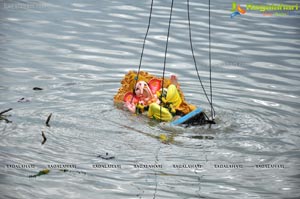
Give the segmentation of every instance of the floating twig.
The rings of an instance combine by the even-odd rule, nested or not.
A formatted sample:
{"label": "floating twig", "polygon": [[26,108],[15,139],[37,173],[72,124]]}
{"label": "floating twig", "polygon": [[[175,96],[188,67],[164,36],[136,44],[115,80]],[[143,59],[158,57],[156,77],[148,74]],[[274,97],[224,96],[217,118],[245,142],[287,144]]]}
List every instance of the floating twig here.
{"label": "floating twig", "polygon": [[51,112],[46,121],[46,126],[50,127],[49,122],[51,118],[52,114]]}
{"label": "floating twig", "polygon": [[96,157],[101,158],[107,160],[113,159],[116,157],[112,156],[110,156],[106,151],[106,154],[104,155],[99,155]]}
{"label": "floating twig", "polygon": [[59,171],[64,172],[71,172],[81,174],[86,174],[86,172],[82,171],[74,171],[66,169],[62,169]]}
{"label": "floating twig", "polygon": [[1,112],[0,111],[0,115],[4,115],[3,114],[12,110],[12,108],[10,108],[8,109]]}
{"label": "floating twig", "polygon": [[33,90],[44,90],[42,88],[38,87],[34,87]]}
{"label": "floating twig", "polygon": [[42,130],[42,134],[43,140],[41,144],[43,145],[47,140],[47,139],[43,131]]}
{"label": "floating twig", "polygon": [[12,110],[12,108],[10,108],[1,112],[0,113],[0,120],[4,120],[6,123],[10,123],[13,121],[11,121],[6,118],[7,116],[3,114]]}
{"label": "floating twig", "polygon": [[23,97],[18,100],[19,103],[23,103],[30,102],[30,100]]}
{"label": "floating twig", "polygon": [[12,123],[12,121],[8,120],[6,117],[2,116],[0,116],[0,120],[3,120],[7,123]]}

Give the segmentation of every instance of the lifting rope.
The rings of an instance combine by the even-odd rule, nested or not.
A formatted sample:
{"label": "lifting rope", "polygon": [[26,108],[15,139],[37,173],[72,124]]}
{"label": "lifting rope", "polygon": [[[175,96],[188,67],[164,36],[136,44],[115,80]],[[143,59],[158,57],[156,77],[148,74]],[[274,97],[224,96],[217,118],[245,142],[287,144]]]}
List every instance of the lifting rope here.
{"label": "lifting rope", "polygon": [[[188,17],[189,33],[189,37],[191,50],[194,63],[195,68],[200,84],[207,99],[211,107],[211,117],[213,121],[214,115],[213,113],[215,112],[212,103],[212,90],[211,90],[211,101],[209,98],[201,80],[198,69],[197,64],[194,53],[192,41],[192,36],[190,18],[189,0],[187,0],[187,7]],[[213,89],[212,88],[211,81],[211,59],[210,42],[210,0],[209,1],[209,59],[210,77],[210,89]]]}
{"label": "lifting rope", "polygon": [[[209,102],[211,110],[211,120],[209,120],[210,123],[214,123],[215,110],[214,109],[212,101],[212,88],[211,71],[212,73],[211,66],[211,21],[210,0],[209,1],[209,53],[209,73],[210,93],[210,100],[209,98],[203,84],[200,76],[199,73],[194,52],[192,41],[192,35],[190,19],[190,11],[189,0],[187,0],[188,23],[189,29],[189,38],[192,55],[196,72],[201,86],[208,102]],[[168,28],[166,44],[165,51],[164,62],[162,78],[162,86],[161,84],[162,90],[164,87],[164,82],[166,66],[167,55],[170,32],[171,23],[174,0],[172,0],[170,12]],[[141,67],[144,50],[146,41],[149,31],[152,17],[153,5],[154,0],[151,0],[151,5],[149,17],[147,30],[144,38],[142,50],[140,58],[140,61],[136,78],[135,77],[136,83],[137,83]],[[160,117],[162,112],[162,107],[160,107]],[[132,102],[133,98],[133,96],[131,100]]]}
{"label": "lifting rope", "polygon": [[[145,47],[146,40],[148,35],[151,23],[152,16],[153,4],[154,0],[152,0],[151,3],[150,12],[149,16],[147,29],[144,39],[143,43],[142,50],[140,58],[140,61],[137,73],[137,76],[135,78],[135,84],[137,84],[138,80],[141,67],[142,61],[143,56]],[[134,96],[132,96],[131,100],[131,104],[134,98]],[[133,92],[134,94],[134,91]]]}
{"label": "lifting rope", "polygon": [[151,3],[151,5],[149,17],[147,29],[144,39],[143,43],[142,50],[140,58],[140,61],[137,74],[136,81],[138,80],[140,70],[142,62],[143,55],[146,41],[149,31],[150,28],[152,15],[153,5],[154,0],[152,0]]}
{"label": "lifting rope", "polygon": [[213,107],[212,98],[212,84],[211,71],[212,73],[211,66],[211,5],[210,0],[209,1],[209,65],[210,73],[209,77],[210,81],[210,94],[211,98],[210,102],[211,108],[211,120],[214,121],[215,113],[215,111]]}
{"label": "lifting rope", "polygon": [[[162,92],[163,94],[164,84],[164,80],[166,65],[167,56],[168,46],[170,31],[171,24],[172,14],[174,2],[174,0],[172,0],[170,13],[169,20],[168,29],[167,38],[165,50],[164,63],[163,69],[162,82],[161,89],[162,87]],[[160,106],[160,117],[161,119],[162,110],[162,106]]]}

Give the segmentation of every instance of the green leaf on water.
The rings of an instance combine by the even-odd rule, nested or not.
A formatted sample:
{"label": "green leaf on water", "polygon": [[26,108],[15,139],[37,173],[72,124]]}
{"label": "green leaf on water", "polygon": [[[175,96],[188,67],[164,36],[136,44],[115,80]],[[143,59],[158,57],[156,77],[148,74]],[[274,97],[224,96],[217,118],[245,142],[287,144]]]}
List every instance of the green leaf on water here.
{"label": "green leaf on water", "polygon": [[38,173],[34,175],[30,175],[29,177],[38,177],[39,176],[48,174],[50,171],[49,169],[45,169],[38,172]]}

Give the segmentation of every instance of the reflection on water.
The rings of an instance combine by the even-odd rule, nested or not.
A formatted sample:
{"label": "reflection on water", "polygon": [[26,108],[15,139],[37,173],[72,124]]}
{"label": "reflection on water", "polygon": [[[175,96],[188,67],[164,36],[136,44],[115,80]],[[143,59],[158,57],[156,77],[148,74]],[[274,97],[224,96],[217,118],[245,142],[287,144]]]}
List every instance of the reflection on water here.
{"label": "reflection on water", "polygon": [[[168,198],[294,198],[299,192],[299,134],[299,51],[300,43],[298,22],[300,15],[284,16],[264,16],[258,12],[249,12],[242,16],[230,17],[231,1],[212,1],[212,54],[214,103],[217,114],[217,125],[187,128],[171,126],[165,123],[160,124],[145,117],[137,117],[113,105],[112,99],[120,85],[120,81],[128,70],[137,70],[144,36],[147,26],[150,1],[56,1],[0,1],[0,111],[11,108],[4,116],[13,122],[0,121],[1,153],[1,192],[4,198],[19,198],[46,197],[51,194],[56,198],[66,197],[73,198]],[[209,106],[201,90],[195,71],[189,45],[186,2],[175,1],[169,43],[166,75],[177,74],[187,101],[202,107],[209,113]],[[162,71],[170,5],[171,1],[155,1],[152,21],[144,54],[142,69],[161,77]],[[204,85],[208,90],[208,3],[191,1],[192,32],[195,54]],[[75,164],[76,168],[50,169],[49,173],[32,178],[27,177],[36,174],[51,165],[62,165]],[[51,112],[50,128],[44,123]],[[48,139],[42,146],[42,130]],[[120,165],[121,168],[108,168],[108,165]],[[146,168],[150,165],[163,165],[157,168]],[[284,168],[275,168],[271,165],[283,165]],[[296,0],[284,3],[296,4]],[[35,86],[44,90],[32,90]],[[233,168],[240,164],[244,168]],[[18,102],[22,98],[29,101]],[[283,3],[275,0],[271,3]],[[34,168],[25,167],[32,164]],[[136,168],[141,164],[144,168]]]}

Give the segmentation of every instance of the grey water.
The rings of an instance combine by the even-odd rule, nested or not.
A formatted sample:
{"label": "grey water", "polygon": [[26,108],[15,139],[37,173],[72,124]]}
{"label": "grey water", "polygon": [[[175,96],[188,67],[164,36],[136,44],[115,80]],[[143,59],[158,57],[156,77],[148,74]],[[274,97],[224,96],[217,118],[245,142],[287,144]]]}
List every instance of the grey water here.
{"label": "grey water", "polygon": [[[125,0],[78,0],[74,1],[42,0],[1,0],[0,5],[0,111],[14,109],[4,114],[11,123],[0,120],[0,198],[184,198],[299,198],[300,194],[300,156],[299,152],[300,80],[300,20],[299,11],[264,16],[261,11],[248,11],[244,14],[230,18],[232,1],[211,0],[211,43],[213,103],[216,113],[216,124],[211,126],[185,127],[172,127],[166,123],[158,123],[143,116],[136,116],[114,105],[113,98],[120,86],[120,81],[128,71],[138,69],[143,41],[147,27],[151,1]],[[176,74],[187,101],[204,109],[210,116],[210,107],[204,95],[196,74],[190,48],[186,1],[175,0],[173,11],[166,66],[166,76]],[[161,77],[163,67],[171,0],[154,0],[153,15],[143,58],[142,69]],[[193,45],[198,68],[204,86],[209,96],[208,1],[190,0],[190,10]],[[299,1],[275,1],[239,1],[244,9],[246,3],[300,4]],[[29,178],[45,168],[51,171],[47,174]],[[44,123],[51,112],[52,116],[48,127]],[[43,145],[42,130],[47,139]],[[164,143],[164,136],[173,139]],[[44,90],[32,90],[35,86]]]}

